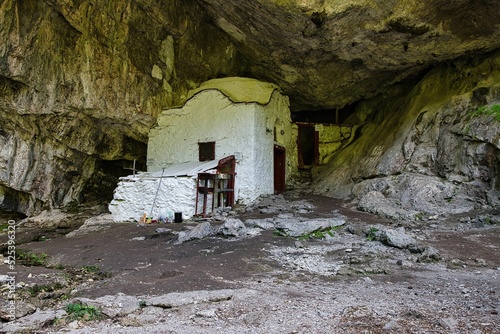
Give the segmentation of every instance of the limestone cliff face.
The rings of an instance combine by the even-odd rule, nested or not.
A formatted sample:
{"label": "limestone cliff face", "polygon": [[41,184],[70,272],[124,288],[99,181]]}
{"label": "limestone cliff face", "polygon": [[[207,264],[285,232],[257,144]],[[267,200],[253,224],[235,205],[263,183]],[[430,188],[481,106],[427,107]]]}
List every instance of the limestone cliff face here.
{"label": "limestone cliff face", "polygon": [[124,173],[123,166],[131,167],[133,158],[144,160],[148,131],[161,109],[184,99],[184,95],[199,82],[223,74],[234,66],[235,51],[228,39],[217,29],[205,23],[206,18],[195,1],[170,1],[164,4],[153,1],[73,1],[69,0],[35,1],[2,0],[0,15],[0,208],[19,211],[29,214],[43,207],[61,206],[73,201],[108,198],[116,183],[116,176]]}
{"label": "limestone cliff face", "polygon": [[[457,62],[451,66],[444,66],[431,71],[415,86],[409,91],[403,87],[395,88],[383,96],[361,103],[349,120],[357,124],[356,140],[334,157],[330,165],[318,171],[316,191],[335,197],[352,197],[362,201],[365,196],[373,196],[384,197],[400,208],[428,214],[442,214],[463,212],[482,207],[500,205],[500,52],[482,60]],[[496,108],[497,112],[477,112],[486,106]]]}
{"label": "limestone cliff face", "polygon": [[[397,88],[402,97],[429,71],[442,71],[438,85],[448,86],[466,66],[456,59],[482,59],[500,47],[500,2],[493,0],[420,1],[350,0],[248,0],[236,1],[214,0],[115,0],[51,0],[39,1],[4,0],[0,6],[0,208],[30,214],[43,208],[63,206],[73,201],[109,200],[118,176],[137,159],[139,167],[144,164],[148,132],[161,109],[184,103],[188,91],[209,79],[227,76],[246,76],[277,84],[290,99],[292,111],[315,110],[328,112],[355,104],[366,106],[365,114],[378,115],[374,108],[392,102]],[[342,187],[326,173],[320,188],[329,193]],[[385,115],[396,127],[405,122],[395,120],[402,106]],[[374,173],[372,166],[367,166],[359,180]],[[448,168],[446,164],[434,170],[438,175]],[[489,75],[493,69],[484,67],[484,76]],[[445,63],[460,65],[446,69]],[[369,134],[365,126],[358,131]],[[334,161],[330,173],[338,167]],[[485,101],[493,99],[489,92]]]}

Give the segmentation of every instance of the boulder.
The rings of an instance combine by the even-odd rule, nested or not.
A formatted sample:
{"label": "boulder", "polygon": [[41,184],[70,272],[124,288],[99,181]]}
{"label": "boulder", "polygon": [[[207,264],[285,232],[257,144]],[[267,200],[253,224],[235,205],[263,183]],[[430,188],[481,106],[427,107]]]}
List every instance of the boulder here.
{"label": "boulder", "polygon": [[235,290],[227,290],[222,290],[208,291],[209,290],[192,291],[180,293],[171,293],[163,295],[151,297],[145,300],[147,306],[154,306],[164,308],[169,308],[178,307],[184,305],[217,302],[228,300],[232,299],[234,294],[235,294]]}
{"label": "boulder", "polygon": [[383,229],[378,231],[376,235],[378,240],[387,245],[401,249],[414,249],[417,244],[416,240],[405,231],[404,226],[396,229]]}
{"label": "boulder", "polygon": [[330,228],[344,225],[346,222],[346,217],[342,216],[338,216],[340,217],[328,218],[307,219],[301,218],[293,218],[283,219],[277,218],[275,221],[275,228],[280,231],[289,236],[293,237],[297,237],[305,235],[318,230],[324,230]]}
{"label": "boulder", "polygon": [[113,221],[113,217],[109,214],[101,214],[101,215],[87,219],[81,227],[65,235],[69,238],[85,235],[89,233],[101,231],[110,228]]}
{"label": "boulder", "polygon": [[63,310],[38,310],[31,314],[16,320],[3,325],[2,331],[7,333],[22,332],[34,332],[39,329],[46,325],[51,324],[55,319],[63,317],[67,313]]}
{"label": "boulder", "polygon": [[361,198],[358,204],[358,208],[361,210],[378,215],[385,218],[397,220],[415,220],[421,214],[417,211],[413,210],[408,210],[397,206],[396,202],[385,197],[381,192],[375,191],[370,191]]}
{"label": "boulder", "polygon": [[214,234],[214,230],[209,222],[204,222],[197,225],[192,229],[188,231],[183,231],[179,232],[178,237],[178,243],[180,243],[196,239],[201,239]]}
{"label": "boulder", "polygon": [[263,219],[249,219],[245,220],[244,224],[249,227],[262,229],[263,230],[269,230],[274,229],[275,226],[273,218],[265,218]]}
{"label": "boulder", "polygon": [[129,296],[122,293],[118,293],[117,295],[106,295],[95,299],[81,298],[77,298],[76,301],[86,305],[91,305],[101,310],[104,315],[111,318],[119,316],[124,316],[134,312],[140,308],[140,304],[138,299],[133,296]]}
{"label": "boulder", "polygon": [[29,217],[21,221],[20,224],[25,227],[50,228],[72,226],[72,220],[74,215],[64,212],[59,209],[53,209],[51,210],[46,210],[35,216]]}
{"label": "boulder", "polygon": [[217,234],[222,235],[228,237],[239,237],[243,236],[247,234],[247,229],[244,223],[239,219],[233,218],[229,218],[218,228],[217,233]]}

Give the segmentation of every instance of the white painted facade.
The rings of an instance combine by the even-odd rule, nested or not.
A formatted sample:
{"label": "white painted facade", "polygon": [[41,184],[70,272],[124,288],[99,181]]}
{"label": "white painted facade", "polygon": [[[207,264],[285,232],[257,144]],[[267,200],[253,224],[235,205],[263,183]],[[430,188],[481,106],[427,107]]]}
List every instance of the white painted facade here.
{"label": "white painted facade", "polygon": [[112,214],[114,221],[120,222],[138,220],[144,213],[155,218],[162,216],[167,217],[172,220],[175,212],[182,212],[184,218],[190,218],[195,212],[196,177],[198,172],[203,172],[215,168],[217,164],[215,161],[199,163],[201,162],[190,163],[175,164],[156,172],[149,172],[136,174],[121,178],[117,188],[115,190],[113,199],[108,208]]}
{"label": "white painted facade", "polygon": [[[139,218],[144,211],[149,215],[159,183],[159,176],[165,168],[169,170],[180,164],[188,165],[199,163],[198,142],[215,142],[215,162],[230,155],[236,156],[235,201],[243,204],[249,204],[260,196],[274,193],[274,175],[273,152],[275,143],[286,149],[286,176],[287,180],[297,170],[297,147],[292,133],[288,98],[280,93],[277,86],[252,79],[240,78],[227,78],[208,81],[195,91],[190,92],[190,97],[182,107],[167,109],[161,113],[154,128],[150,132],[148,146],[148,172],[134,179],[130,177],[122,178],[115,192],[114,198],[109,207],[116,221],[123,221]],[[165,214],[169,212],[182,212],[184,218],[190,218],[195,212],[196,186],[196,175],[190,175],[186,168],[185,176],[178,175],[163,178],[159,189],[153,214]]]}

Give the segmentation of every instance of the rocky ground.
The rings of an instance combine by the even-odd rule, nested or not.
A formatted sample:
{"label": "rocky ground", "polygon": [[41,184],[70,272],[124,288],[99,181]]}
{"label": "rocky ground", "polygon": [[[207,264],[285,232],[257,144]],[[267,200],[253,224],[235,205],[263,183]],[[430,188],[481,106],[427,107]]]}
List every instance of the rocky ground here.
{"label": "rocky ground", "polygon": [[[367,333],[500,333],[500,210],[479,211],[453,216],[418,217],[419,221],[393,221],[359,211],[356,204],[319,196],[289,193],[285,196],[271,196],[252,206],[218,214],[215,218],[172,224],[115,224],[106,213],[90,218],[62,212],[54,212],[23,221],[16,230],[19,239],[16,272],[17,319],[10,322],[7,306],[0,312],[0,331],[48,333],[61,332],[86,333]],[[8,303],[9,278],[2,275],[2,304]],[[1,275],[10,271],[4,263],[0,268]],[[8,235],[3,234],[0,241],[5,245]]]}

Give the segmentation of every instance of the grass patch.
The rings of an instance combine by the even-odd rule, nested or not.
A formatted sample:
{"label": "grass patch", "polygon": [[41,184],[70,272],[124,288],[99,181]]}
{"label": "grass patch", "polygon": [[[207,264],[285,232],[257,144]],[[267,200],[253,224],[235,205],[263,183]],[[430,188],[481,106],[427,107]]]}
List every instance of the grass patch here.
{"label": "grass patch", "polygon": [[487,106],[483,106],[478,108],[470,114],[470,117],[487,116],[493,116],[496,121],[500,122],[500,104],[493,104],[495,105]]}
{"label": "grass patch", "polygon": [[18,249],[16,249],[16,260],[20,263],[27,266],[47,266],[48,255],[42,252],[43,253],[35,253]]}
{"label": "grass patch", "polygon": [[67,318],[71,320],[86,320],[84,321],[93,320],[98,320],[104,317],[101,310],[91,305],[87,305],[82,303],[70,303],[66,306],[65,310],[67,313]]}
{"label": "grass patch", "polygon": [[113,275],[109,272],[103,271],[101,267],[94,265],[85,265],[80,269],[76,271],[83,272],[86,276],[90,275],[95,279],[100,279],[109,278]]}

